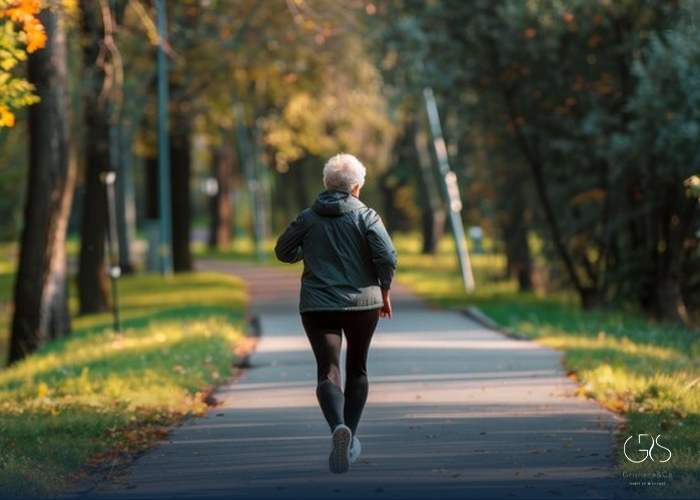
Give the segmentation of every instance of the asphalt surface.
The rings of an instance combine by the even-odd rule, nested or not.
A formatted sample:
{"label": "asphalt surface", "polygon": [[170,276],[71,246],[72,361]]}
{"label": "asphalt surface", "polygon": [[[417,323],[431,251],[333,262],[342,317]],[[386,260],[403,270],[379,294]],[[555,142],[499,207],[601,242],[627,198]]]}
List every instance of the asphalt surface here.
{"label": "asphalt surface", "polygon": [[155,498],[274,499],[425,499],[511,498],[617,498],[625,496],[624,482],[613,478],[613,434],[621,421],[596,403],[574,397],[575,385],[568,380],[560,364],[561,354],[530,341],[510,338],[480,325],[460,313],[432,309],[400,286],[394,287],[394,318],[381,320],[369,356],[370,396],[358,433],[364,452],[347,474],[336,475],[329,472],[330,435],[315,398],[315,364],[297,313],[299,268],[286,270],[210,262],[199,264],[205,270],[237,274],[246,280],[251,296],[250,316],[256,318],[262,334],[257,350],[250,359],[251,366],[215,394],[221,405],[175,429],[157,449],[138,458],[122,480],[76,496],[105,499]]}

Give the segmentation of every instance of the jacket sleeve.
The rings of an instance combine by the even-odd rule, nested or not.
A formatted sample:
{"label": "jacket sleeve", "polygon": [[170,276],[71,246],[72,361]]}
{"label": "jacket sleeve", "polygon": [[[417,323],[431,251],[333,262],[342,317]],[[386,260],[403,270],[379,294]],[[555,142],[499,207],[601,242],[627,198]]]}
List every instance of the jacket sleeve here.
{"label": "jacket sleeve", "polygon": [[278,260],[288,263],[294,263],[303,259],[303,255],[302,242],[306,224],[305,225],[304,214],[302,213],[291,223],[279,237],[276,243],[275,250],[275,254]]}
{"label": "jacket sleeve", "polygon": [[397,253],[390,237],[378,214],[372,210],[367,224],[366,234],[367,240],[369,245],[376,274],[379,279],[381,290],[390,290],[397,262]]}

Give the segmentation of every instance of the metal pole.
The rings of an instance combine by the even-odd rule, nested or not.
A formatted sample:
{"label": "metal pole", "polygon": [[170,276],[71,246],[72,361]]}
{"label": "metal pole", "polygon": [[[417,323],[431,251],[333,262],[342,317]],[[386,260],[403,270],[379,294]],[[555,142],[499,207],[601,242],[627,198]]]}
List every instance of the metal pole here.
{"label": "metal pole", "polygon": [[456,176],[450,169],[445,142],[442,133],[438,111],[433,92],[431,88],[425,88],[423,92],[428,118],[433,138],[433,142],[441,175],[443,180],[443,185],[446,197],[452,230],[455,241],[465,291],[469,293],[474,291],[475,284],[468,252],[465,241],[464,229],[460,214],[462,207]]}
{"label": "metal pole", "polygon": [[104,173],[103,180],[105,184],[107,196],[108,220],[108,232],[109,274],[112,287],[112,298],[114,321],[114,330],[116,335],[121,335],[122,331],[120,313],[120,298],[118,280],[121,274],[121,270],[119,262],[119,243],[116,225],[117,221],[115,193],[116,172],[112,171]]}
{"label": "metal pole", "polygon": [[248,188],[250,203],[250,208],[253,220],[253,233],[256,251],[256,259],[260,261],[264,259],[264,246],[263,242],[264,238],[263,234],[264,228],[263,214],[261,208],[261,198],[262,192],[261,187],[261,181],[257,176],[254,153],[248,133],[246,129],[245,112],[242,102],[236,102],[233,107],[233,111],[237,136],[238,148]]}
{"label": "metal pole", "polygon": [[160,232],[159,253],[160,257],[162,274],[168,276],[172,274],[171,245],[170,155],[168,128],[168,105],[169,101],[168,82],[168,63],[165,51],[167,36],[167,26],[165,4],[165,0],[156,0],[158,43],[157,59],[158,77],[158,146]]}

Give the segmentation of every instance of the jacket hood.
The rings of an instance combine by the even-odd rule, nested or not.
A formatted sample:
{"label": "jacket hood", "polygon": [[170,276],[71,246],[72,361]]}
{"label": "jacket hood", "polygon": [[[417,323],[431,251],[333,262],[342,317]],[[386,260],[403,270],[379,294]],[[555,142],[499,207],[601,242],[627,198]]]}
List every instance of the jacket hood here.
{"label": "jacket hood", "polygon": [[312,210],[319,215],[328,216],[339,216],[365,206],[359,199],[350,193],[342,191],[325,191],[319,194],[312,207]]}

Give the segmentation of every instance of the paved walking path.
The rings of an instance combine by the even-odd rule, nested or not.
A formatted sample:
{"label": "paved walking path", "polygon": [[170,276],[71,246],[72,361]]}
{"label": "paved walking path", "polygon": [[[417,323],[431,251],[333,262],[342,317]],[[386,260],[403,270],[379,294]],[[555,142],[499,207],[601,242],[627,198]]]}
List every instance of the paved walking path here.
{"label": "paved walking path", "polygon": [[330,435],[315,399],[315,364],[296,311],[300,268],[278,269],[210,262],[199,264],[202,270],[237,273],[247,281],[252,299],[250,314],[259,316],[263,337],[251,360],[252,368],[216,394],[222,405],[176,429],[162,446],[137,460],[120,488],[95,494],[97,498],[359,499],[578,498],[612,498],[624,495],[624,484],[613,478],[612,434],[619,422],[595,403],[574,398],[573,387],[560,368],[560,354],[528,341],[511,339],[481,326],[459,313],[433,310],[398,285],[394,291],[395,318],[380,322],[370,354],[370,397],[358,433],[363,445],[363,455],[346,475],[332,475],[327,469]]}

